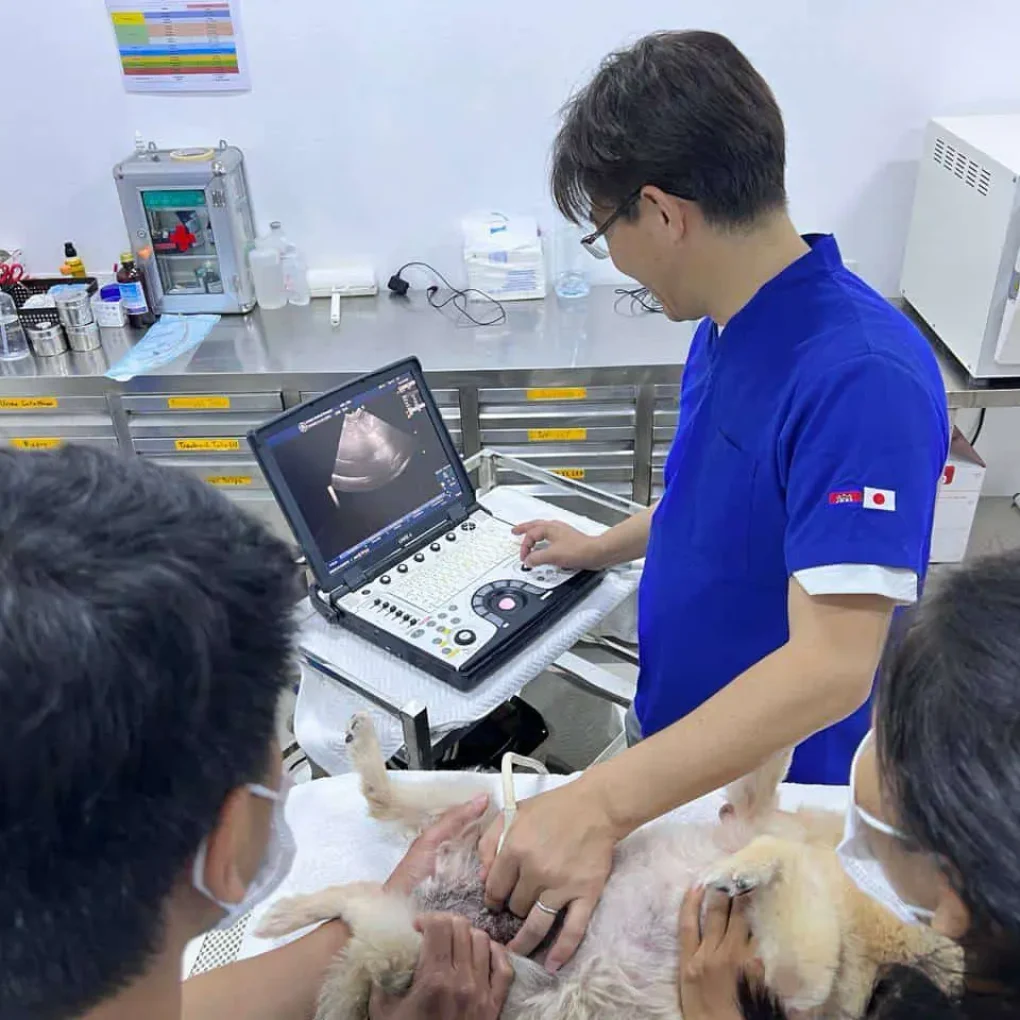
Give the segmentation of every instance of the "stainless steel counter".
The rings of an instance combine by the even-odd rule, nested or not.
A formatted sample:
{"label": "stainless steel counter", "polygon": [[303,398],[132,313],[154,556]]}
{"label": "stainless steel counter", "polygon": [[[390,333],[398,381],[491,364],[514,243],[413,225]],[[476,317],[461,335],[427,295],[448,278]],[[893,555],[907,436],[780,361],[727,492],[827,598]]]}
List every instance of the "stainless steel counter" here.
{"label": "stainless steel counter", "polygon": [[[636,310],[629,298],[602,286],[582,301],[508,302],[506,324],[480,328],[459,326],[453,309],[448,317],[427,306],[423,295],[344,300],[340,328],[330,327],[328,302],[241,317],[225,317],[200,347],[176,361],[121,385],[103,374],[138,338],[128,330],[105,331],[102,351],[0,363],[0,443],[40,449],[73,440],[123,449],[192,471],[283,528],[276,507],[244,440],[248,430],[277,412],[356,375],[412,354],[419,356],[459,449],[468,457],[485,445],[645,504],[656,495],[676,422],[680,375],[694,327]],[[938,351],[951,408],[1020,406],[1020,381],[976,387],[931,340]],[[525,478],[505,477],[500,483],[530,484]]]}

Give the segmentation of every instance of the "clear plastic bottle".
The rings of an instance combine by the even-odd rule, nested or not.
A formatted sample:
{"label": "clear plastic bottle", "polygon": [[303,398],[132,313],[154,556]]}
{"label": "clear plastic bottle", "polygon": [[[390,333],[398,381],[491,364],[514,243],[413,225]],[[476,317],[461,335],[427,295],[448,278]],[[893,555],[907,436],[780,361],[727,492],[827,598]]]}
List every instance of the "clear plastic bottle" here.
{"label": "clear plastic bottle", "polygon": [[282,224],[278,221],[272,223],[270,239],[279,249],[285,289],[290,303],[299,306],[307,306],[311,300],[307,262],[301,250],[283,233]]}
{"label": "clear plastic bottle", "polygon": [[251,269],[257,300],[260,307],[267,310],[273,310],[285,307],[288,301],[281,258],[281,249],[272,233],[269,237],[260,237],[249,254],[249,264]]}
{"label": "clear plastic bottle", "polygon": [[16,305],[12,297],[6,293],[0,292],[0,360],[9,361],[19,360],[30,355],[30,350],[25,332],[18,314]]}

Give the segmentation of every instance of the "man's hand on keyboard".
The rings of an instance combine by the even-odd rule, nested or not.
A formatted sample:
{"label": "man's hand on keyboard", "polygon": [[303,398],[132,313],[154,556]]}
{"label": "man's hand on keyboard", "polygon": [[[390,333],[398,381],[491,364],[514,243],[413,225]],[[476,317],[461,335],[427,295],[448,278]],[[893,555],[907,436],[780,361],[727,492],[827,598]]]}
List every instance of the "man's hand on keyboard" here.
{"label": "man's hand on keyboard", "polygon": [[[513,529],[513,535],[522,536],[521,559],[527,566],[533,567],[550,564],[566,570],[597,569],[601,566],[598,540],[582,533],[564,522],[539,520],[520,524]],[[541,542],[548,543],[541,548],[535,548]]]}

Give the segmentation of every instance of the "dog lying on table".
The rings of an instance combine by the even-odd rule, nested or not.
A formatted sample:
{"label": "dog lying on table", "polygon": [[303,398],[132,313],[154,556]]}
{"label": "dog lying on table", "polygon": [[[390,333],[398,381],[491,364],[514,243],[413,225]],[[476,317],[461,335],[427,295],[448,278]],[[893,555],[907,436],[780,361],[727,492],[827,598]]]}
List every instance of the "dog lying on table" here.
{"label": "dog lying on table", "polygon": [[[695,880],[734,895],[751,895],[748,914],[768,988],[789,1011],[816,1017],[853,1018],[863,1014],[880,967],[900,963],[922,966],[943,987],[953,987],[963,970],[958,948],[926,928],[906,925],[859,890],[845,874],[833,850],[842,832],[841,815],[807,809],[791,813],[778,810],[778,789],[790,762],[787,753],[727,789],[728,802],[717,824],[663,824],[640,829],[618,846],[613,871],[584,940],[574,958],[553,976],[534,960],[514,956],[515,979],[501,1016],[506,1020],[589,1020],[626,1013],[630,1020],[678,1020],[678,914],[684,892]],[[326,979],[316,1020],[365,1020],[373,983],[394,995],[409,989],[422,938],[412,925],[418,913],[440,911],[459,914],[505,945],[524,923],[509,913],[493,914],[485,909],[476,844],[496,813],[492,810],[439,850],[435,875],[406,897],[384,892],[380,885],[362,883],[335,887],[282,901],[265,917],[258,934],[274,938],[323,920],[342,917],[354,933]],[[422,831],[449,807],[465,802],[488,785],[405,784],[390,779],[370,718],[359,714],[350,723],[347,741],[372,817]]]}

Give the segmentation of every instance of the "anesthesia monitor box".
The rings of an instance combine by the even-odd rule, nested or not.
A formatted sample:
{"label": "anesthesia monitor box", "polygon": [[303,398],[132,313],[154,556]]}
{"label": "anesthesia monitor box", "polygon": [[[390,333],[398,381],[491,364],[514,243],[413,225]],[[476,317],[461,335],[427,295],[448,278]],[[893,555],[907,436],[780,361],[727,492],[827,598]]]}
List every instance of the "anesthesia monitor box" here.
{"label": "anesthesia monitor box", "polygon": [[967,548],[976,510],[986,471],[985,463],[959,431],[954,428],[949,458],[943,471],[936,503],[930,561],[936,563],[953,563],[963,561]]}

